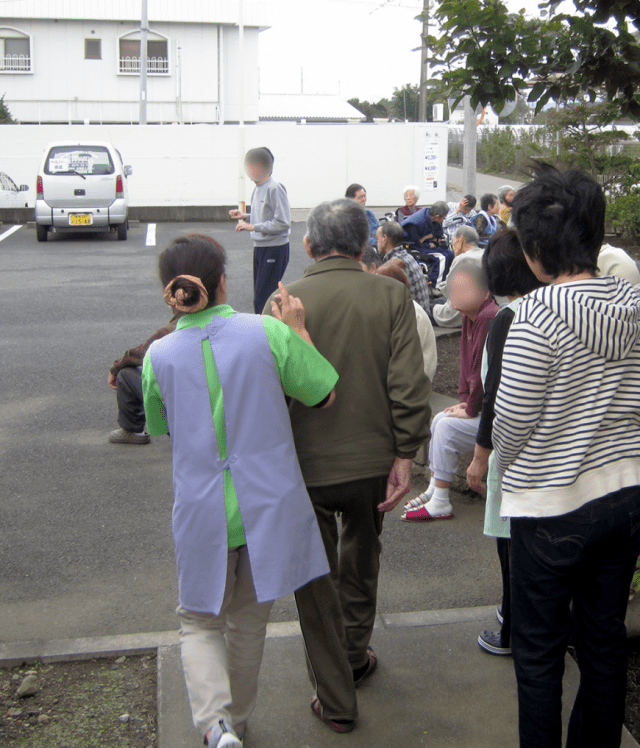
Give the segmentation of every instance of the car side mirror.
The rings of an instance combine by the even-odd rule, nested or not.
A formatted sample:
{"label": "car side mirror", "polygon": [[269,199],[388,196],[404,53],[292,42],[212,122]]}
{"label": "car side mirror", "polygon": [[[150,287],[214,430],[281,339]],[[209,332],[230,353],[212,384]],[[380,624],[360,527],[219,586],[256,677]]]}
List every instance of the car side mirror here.
{"label": "car side mirror", "polygon": [[29,185],[25,184],[23,184],[19,186],[19,190],[20,192],[24,192],[30,190]]}
{"label": "car side mirror", "polygon": [[124,168],[124,173],[127,177],[131,175],[132,175],[132,167],[129,165],[125,165]]}

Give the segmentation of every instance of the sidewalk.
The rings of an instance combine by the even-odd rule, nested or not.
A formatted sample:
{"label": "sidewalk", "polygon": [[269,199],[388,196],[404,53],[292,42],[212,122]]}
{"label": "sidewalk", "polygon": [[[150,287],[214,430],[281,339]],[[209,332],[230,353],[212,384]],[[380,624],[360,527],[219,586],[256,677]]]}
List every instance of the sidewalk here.
{"label": "sidewalk", "polygon": [[[312,715],[309,706],[312,689],[307,678],[302,641],[297,622],[269,624],[257,708],[250,721],[244,748],[344,748],[384,748],[395,746],[442,748],[493,748],[497,745],[512,746],[518,745],[516,684],[511,657],[495,657],[477,647],[477,634],[484,629],[497,629],[494,606],[449,610],[379,615],[371,644],[379,658],[379,669],[358,691],[360,718],[356,730],[348,736],[337,735]],[[32,659],[77,659],[112,654],[136,654],[158,651],[158,748],[199,748],[202,743],[192,726],[180,660],[177,631],[57,642],[17,643],[0,647],[1,665]],[[573,660],[567,655],[564,688],[564,729],[578,684],[578,670]],[[622,748],[635,748],[639,744],[624,730]]]}

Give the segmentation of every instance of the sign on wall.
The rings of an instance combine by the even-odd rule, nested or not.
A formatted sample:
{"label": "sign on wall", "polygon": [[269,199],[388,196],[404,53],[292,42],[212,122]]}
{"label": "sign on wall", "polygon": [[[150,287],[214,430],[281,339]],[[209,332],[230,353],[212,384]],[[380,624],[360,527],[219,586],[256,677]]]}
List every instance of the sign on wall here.
{"label": "sign on wall", "polygon": [[438,189],[438,175],[440,167],[440,159],[439,157],[440,143],[436,137],[428,136],[424,148],[423,183],[423,192],[427,194],[432,193]]}

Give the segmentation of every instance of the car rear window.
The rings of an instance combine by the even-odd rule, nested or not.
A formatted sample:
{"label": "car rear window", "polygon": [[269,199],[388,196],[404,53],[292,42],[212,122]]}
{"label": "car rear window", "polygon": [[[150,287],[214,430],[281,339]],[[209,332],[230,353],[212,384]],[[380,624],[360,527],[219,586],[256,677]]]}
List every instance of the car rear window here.
{"label": "car rear window", "polygon": [[109,152],[106,147],[96,146],[57,146],[50,149],[45,164],[44,172],[48,175],[56,175],[76,173],[84,175],[101,175],[114,173],[114,165]]}

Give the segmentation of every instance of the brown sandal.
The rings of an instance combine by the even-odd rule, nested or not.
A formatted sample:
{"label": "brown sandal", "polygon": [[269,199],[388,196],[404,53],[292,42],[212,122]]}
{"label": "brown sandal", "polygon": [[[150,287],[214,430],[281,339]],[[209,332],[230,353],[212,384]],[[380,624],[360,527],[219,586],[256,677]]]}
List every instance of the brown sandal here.
{"label": "brown sandal", "polygon": [[345,734],[353,731],[355,725],[355,721],[335,721],[324,717],[322,713],[322,708],[317,696],[313,696],[310,706],[312,711],[318,718],[329,726],[331,730],[337,733]]}
{"label": "brown sandal", "polygon": [[358,677],[354,679],[354,686],[357,688],[368,678],[374,673],[377,667],[378,662],[377,657],[374,652],[371,646],[368,646],[367,649],[368,656],[368,660],[367,669]]}

